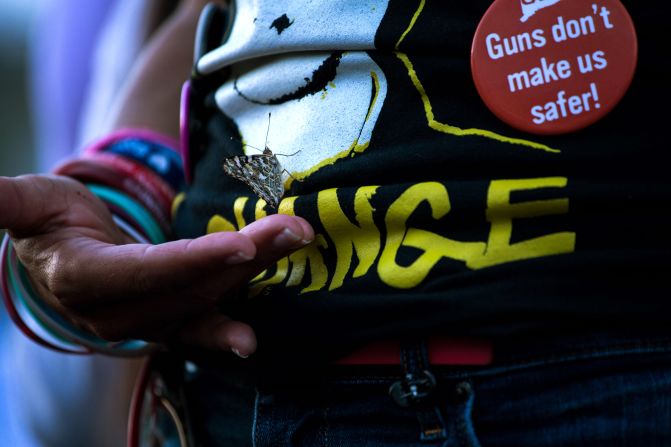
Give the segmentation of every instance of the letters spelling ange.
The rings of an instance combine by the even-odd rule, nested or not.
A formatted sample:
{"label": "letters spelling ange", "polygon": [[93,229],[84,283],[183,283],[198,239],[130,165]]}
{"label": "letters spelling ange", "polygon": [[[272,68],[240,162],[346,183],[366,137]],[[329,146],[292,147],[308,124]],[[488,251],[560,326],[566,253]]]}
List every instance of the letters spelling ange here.
{"label": "letters spelling ange", "polygon": [[[226,174],[247,184],[260,198],[264,200],[276,210],[284,194],[284,188],[282,176],[285,172],[290,176],[292,175],[282,167],[276,156],[267,146],[267,142],[270,124],[270,113],[263,154],[235,156],[229,157],[224,160],[223,169]],[[292,156],[300,152],[298,151],[292,154],[276,154],[284,156]],[[259,151],[260,149],[242,143]]]}

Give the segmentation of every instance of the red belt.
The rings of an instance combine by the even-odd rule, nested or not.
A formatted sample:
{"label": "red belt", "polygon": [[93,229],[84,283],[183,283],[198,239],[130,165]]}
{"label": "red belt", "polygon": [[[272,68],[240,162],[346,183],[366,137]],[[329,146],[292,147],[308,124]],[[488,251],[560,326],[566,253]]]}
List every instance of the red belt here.
{"label": "red belt", "polygon": [[[426,340],[427,351],[429,363],[433,365],[487,365],[492,362],[493,354],[492,343],[487,340],[458,337],[443,337],[433,336]],[[398,365],[400,361],[401,343],[390,339],[367,344],[335,362],[342,365]]]}

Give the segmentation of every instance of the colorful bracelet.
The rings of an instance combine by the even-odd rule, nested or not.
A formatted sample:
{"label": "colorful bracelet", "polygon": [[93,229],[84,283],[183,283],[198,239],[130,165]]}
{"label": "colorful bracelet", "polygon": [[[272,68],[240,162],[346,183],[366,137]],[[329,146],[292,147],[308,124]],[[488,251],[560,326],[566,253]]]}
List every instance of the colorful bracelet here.
{"label": "colorful bracelet", "polygon": [[[124,356],[144,355],[157,349],[158,345],[138,340],[127,340],[119,342],[109,342],[77,329],[47,305],[34,290],[25,270],[16,256],[10,238],[6,235],[2,243],[0,273],[3,298],[10,317],[17,327],[30,339],[42,346],[60,352],[74,354],[88,354],[95,352]],[[123,211],[142,231],[137,230],[125,219],[117,215],[112,216],[118,227],[132,238],[141,243],[163,243],[167,238],[151,214],[138,203],[127,195],[108,187],[97,185],[87,185],[91,191],[109,205]]]}
{"label": "colorful bracelet", "polygon": [[[182,189],[185,183],[182,163],[175,147],[179,147],[179,143],[154,132],[141,130],[124,130],[113,134],[95,143],[83,152],[86,158],[68,161],[59,167],[54,173],[72,177],[86,183],[88,188],[106,204],[112,213],[113,220],[121,231],[137,242],[159,244],[165,242],[170,231],[171,206],[177,191]],[[95,352],[126,356],[144,355],[158,349],[160,345],[139,340],[107,341],[77,328],[53,309],[36,293],[25,269],[16,255],[11,239],[6,235],[0,249],[0,291],[9,315],[17,327],[30,339],[42,346],[61,352],[75,354],[89,354]]]}
{"label": "colorful bracelet", "polygon": [[180,155],[173,149],[153,141],[137,138],[127,138],[115,142],[106,146],[97,146],[85,152],[84,157],[90,157],[99,154],[114,154],[133,161],[151,170],[162,178],[175,191],[179,191],[184,188],[185,180]]}
{"label": "colorful bracelet", "polygon": [[72,159],[61,165],[55,170],[55,174],[68,176],[86,183],[92,183],[113,188],[126,194],[138,202],[153,215],[154,220],[158,222],[164,233],[169,234],[170,228],[169,214],[166,210],[166,205],[171,202],[169,198],[162,203],[158,203],[158,198],[147,187],[147,183],[143,184],[135,178],[124,176],[111,165],[102,160],[84,159]]}
{"label": "colorful bracelet", "polygon": [[145,243],[151,243],[148,236],[145,231],[142,224],[138,222],[134,221],[133,217],[126,211],[118,206],[113,204],[108,201],[103,201],[111,213],[113,218],[117,217],[124,222],[133,230],[138,234],[142,236],[142,241],[148,241]]}
{"label": "colorful bracelet", "polygon": [[83,151],[83,159],[70,160],[57,168],[54,173],[73,177],[80,180],[112,187],[126,193],[137,200],[153,214],[165,232],[169,235],[172,204],[177,192],[183,188],[185,182],[181,159],[174,147],[180,144],[176,141],[152,131],[127,129],[116,132],[92,144]]}
{"label": "colorful bracelet", "polygon": [[83,354],[95,352],[109,354],[117,356],[142,356],[159,349],[160,345],[140,340],[108,341],[76,328],[46,304],[43,300],[34,290],[27,276],[25,269],[16,256],[11,240],[6,236],[2,249],[2,283],[7,307],[13,311],[13,319],[22,332],[41,345],[61,352]]}
{"label": "colorful bracelet", "polygon": [[132,239],[138,243],[145,244],[150,244],[151,242],[146,235],[142,233],[140,229],[132,225],[125,219],[118,215],[113,213],[112,216],[113,220],[118,227],[127,235]]}
{"label": "colorful bracelet", "polygon": [[90,144],[81,153],[85,158],[100,153],[115,153],[149,168],[159,176],[176,191],[182,191],[188,177],[185,168],[188,161],[188,151],[185,159],[184,149],[184,122],[182,118],[184,111],[180,109],[180,140],[168,136],[151,130],[132,128],[118,130]]}
{"label": "colorful bracelet", "polygon": [[[30,326],[34,333],[50,343],[54,345],[54,338],[63,348],[72,352],[82,349],[81,345],[76,344],[68,334],[64,332],[58,327],[50,323],[50,318],[42,307],[38,305],[37,301],[31,298],[32,294],[28,290],[29,281],[25,272],[19,269],[19,262],[10,243],[7,253],[8,268],[7,272],[14,296],[15,306],[19,314],[26,323]],[[30,286],[31,291],[35,289]],[[53,337],[51,340],[49,336]]]}
{"label": "colorful bracelet", "polygon": [[165,243],[167,239],[160,226],[150,213],[140,204],[132,198],[125,194],[112,188],[100,185],[90,184],[86,184],[87,188],[95,195],[105,202],[125,211],[127,215],[131,217],[134,222],[141,226],[143,232],[148,238],[151,243],[156,244]]}
{"label": "colorful bracelet", "polygon": [[176,148],[180,147],[180,141],[168,136],[148,129],[134,128],[127,128],[115,131],[89,144],[82,152],[83,154],[103,151],[105,147],[107,147],[127,139],[136,139],[149,141],[170,148]]}
{"label": "colorful bracelet", "polygon": [[18,283],[26,301],[38,312],[41,319],[54,331],[58,333],[63,337],[90,349],[95,352],[112,354],[117,355],[142,355],[155,350],[155,346],[148,342],[137,340],[128,340],[116,342],[107,341],[76,328],[67,321],[47,305],[36,293],[27,279],[24,267],[19,263],[10,246],[10,256],[12,256],[12,263],[9,267],[15,269],[19,276]]}
{"label": "colorful bracelet", "polygon": [[2,298],[6,309],[10,318],[16,327],[28,338],[32,341],[41,346],[58,352],[72,354],[89,354],[92,352],[87,348],[62,340],[61,338],[54,335],[47,329],[44,323],[33,318],[32,314],[22,306],[23,302],[18,295],[18,291],[10,273],[9,267],[11,259],[9,249],[12,243],[9,237],[5,234],[0,251],[0,281],[2,292]]}
{"label": "colorful bracelet", "polygon": [[32,303],[26,299],[25,287],[22,284],[20,279],[16,277],[16,269],[10,265],[16,261],[10,257],[8,260],[10,266],[8,272],[9,282],[14,307],[19,315],[37,336],[46,341],[52,345],[58,345],[69,350],[76,351],[81,348],[72,342],[61,334],[51,328],[46,322],[39,309],[35,308]]}
{"label": "colorful bracelet", "polygon": [[162,212],[169,216],[173,200],[176,195],[176,191],[160,176],[148,168],[136,162],[119,155],[107,152],[103,152],[90,156],[92,160],[110,167],[126,179],[133,179],[138,183],[142,185],[145,189],[161,207]]}

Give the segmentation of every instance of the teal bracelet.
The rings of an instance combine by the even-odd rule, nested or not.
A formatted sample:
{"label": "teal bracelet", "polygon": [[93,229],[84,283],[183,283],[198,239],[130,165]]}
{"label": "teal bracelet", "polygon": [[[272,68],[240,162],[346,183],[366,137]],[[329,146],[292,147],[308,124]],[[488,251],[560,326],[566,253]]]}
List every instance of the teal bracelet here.
{"label": "teal bracelet", "polygon": [[[160,345],[140,340],[107,341],[76,327],[45,303],[34,289],[25,269],[18,259],[9,238],[5,237],[2,252],[4,301],[10,303],[15,313],[13,319],[20,322],[19,326],[31,339],[44,346],[63,352],[82,354],[96,352],[119,356],[142,356],[160,349]],[[139,242],[159,244],[166,241],[166,236],[153,216],[140,204],[125,194],[105,186],[95,185],[87,185],[92,193],[108,204],[116,207],[137,225],[148,237],[148,241],[121,219],[115,216],[115,222],[124,224],[119,227]]]}
{"label": "teal bracelet", "polygon": [[118,356],[141,356],[155,351],[161,347],[156,344],[140,340],[107,341],[75,327],[47,305],[32,287],[24,267],[18,260],[11,247],[9,252],[10,262],[10,278],[15,281],[16,292],[26,301],[41,318],[36,319],[37,323],[44,324],[43,328],[59,335],[59,339],[65,339],[96,352]]}
{"label": "teal bracelet", "polygon": [[[9,282],[18,301],[17,309],[24,320],[25,321],[31,320],[51,337],[50,343],[54,343],[54,338],[61,344],[65,344],[67,349],[74,349],[78,346],[73,343],[71,339],[65,337],[61,334],[51,328],[39,315],[39,310],[34,309],[31,301],[26,300],[25,296],[22,292],[22,289],[14,275],[10,272]],[[46,338],[44,334],[39,334],[42,338]]]}
{"label": "teal bracelet", "polygon": [[166,242],[167,238],[155,218],[141,205],[136,201],[127,195],[119,191],[106,186],[91,184],[86,184],[87,188],[95,195],[104,201],[118,207],[127,213],[143,230],[153,244],[158,244]]}
{"label": "teal bracelet", "polygon": [[4,273],[7,277],[7,281],[11,295],[10,299],[13,301],[16,312],[22,320],[30,329],[35,335],[45,342],[51,347],[61,351],[77,354],[83,354],[92,352],[87,348],[83,347],[53,328],[39,316],[39,311],[31,306],[31,300],[27,299],[24,284],[28,281],[27,277],[19,278],[15,267],[18,263],[12,249],[8,247],[6,254],[6,269]]}

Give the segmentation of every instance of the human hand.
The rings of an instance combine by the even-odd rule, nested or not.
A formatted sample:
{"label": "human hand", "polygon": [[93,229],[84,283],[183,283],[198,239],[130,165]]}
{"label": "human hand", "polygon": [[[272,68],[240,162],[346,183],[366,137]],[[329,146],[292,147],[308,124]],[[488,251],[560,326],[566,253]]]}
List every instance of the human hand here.
{"label": "human hand", "polygon": [[299,217],[275,215],[259,220],[236,232],[216,233],[189,240],[179,240],[158,245],[133,243],[115,224],[105,205],[77,180],[59,176],[30,175],[14,178],[0,178],[0,195],[3,203],[0,215],[0,228],[7,228],[13,240],[17,255],[28,271],[34,286],[46,303],[78,327],[107,340],[137,338],[152,341],[176,341],[212,349],[230,350],[241,356],[248,356],[256,350],[256,339],[252,327],[217,312],[218,303],[235,295],[235,291],[268,266],[311,241],[315,235],[308,222]]}

